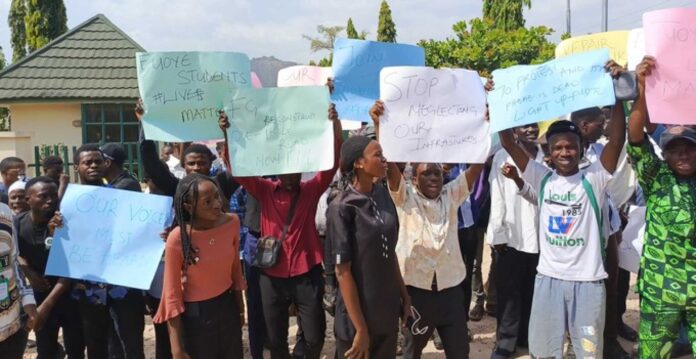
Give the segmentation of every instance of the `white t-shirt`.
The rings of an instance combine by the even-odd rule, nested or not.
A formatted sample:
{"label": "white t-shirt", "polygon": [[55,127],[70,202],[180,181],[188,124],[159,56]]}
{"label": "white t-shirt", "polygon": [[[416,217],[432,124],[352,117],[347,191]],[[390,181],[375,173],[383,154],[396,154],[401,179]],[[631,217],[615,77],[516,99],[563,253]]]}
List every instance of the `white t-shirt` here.
{"label": "white t-shirt", "polygon": [[[553,173],[546,183],[539,211],[539,232],[540,258],[537,271],[541,274],[557,279],[573,281],[595,281],[607,278],[602,257],[603,246],[599,224],[592,205],[582,182],[583,175],[592,187],[600,212],[604,204],[608,182],[613,176],[602,167],[601,161],[597,161],[585,169],[572,176],[563,177]],[[541,190],[542,179],[552,171],[545,166],[530,160],[522,177],[539,193]]]}

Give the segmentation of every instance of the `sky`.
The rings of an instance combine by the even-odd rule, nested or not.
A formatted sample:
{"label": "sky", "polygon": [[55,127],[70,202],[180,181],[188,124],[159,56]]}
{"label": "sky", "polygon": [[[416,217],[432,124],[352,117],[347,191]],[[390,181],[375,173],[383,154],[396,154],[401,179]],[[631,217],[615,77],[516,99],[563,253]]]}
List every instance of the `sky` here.
{"label": "sky", "polygon": [[[64,0],[67,10],[69,29],[101,12],[148,51],[195,51],[208,50],[244,52],[251,57],[274,56],[282,60],[306,63],[311,59],[317,60],[325,56],[327,52],[311,53],[308,42],[302,35],[316,36],[316,25],[344,25],[351,16],[357,29],[368,31],[368,39],[375,39],[381,0],[105,0]],[[453,36],[452,25],[457,22],[481,16],[481,0],[389,0],[393,19],[396,25],[398,42],[415,44],[422,39],[443,39]],[[657,9],[679,7],[696,7],[696,0],[609,0],[609,30],[619,30],[640,27],[642,13]],[[524,10],[528,26],[545,25],[557,31],[549,38],[556,43],[566,27],[566,0],[532,0],[532,8]],[[601,31],[601,0],[571,0],[572,35],[579,35]],[[10,59],[9,29],[6,22],[10,0],[0,0],[0,42],[6,58]]]}

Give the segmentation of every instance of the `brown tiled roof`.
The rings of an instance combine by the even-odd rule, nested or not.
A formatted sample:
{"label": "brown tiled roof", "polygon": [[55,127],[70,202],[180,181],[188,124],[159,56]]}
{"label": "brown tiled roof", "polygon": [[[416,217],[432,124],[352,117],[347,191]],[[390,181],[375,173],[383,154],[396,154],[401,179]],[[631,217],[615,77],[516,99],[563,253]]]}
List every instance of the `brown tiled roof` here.
{"label": "brown tiled roof", "polygon": [[35,101],[78,100],[127,100],[139,98],[134,54],[145,50],[113,24],[103,15],[99,14],[79,25],[25,58],[0,72],[0,103]]}

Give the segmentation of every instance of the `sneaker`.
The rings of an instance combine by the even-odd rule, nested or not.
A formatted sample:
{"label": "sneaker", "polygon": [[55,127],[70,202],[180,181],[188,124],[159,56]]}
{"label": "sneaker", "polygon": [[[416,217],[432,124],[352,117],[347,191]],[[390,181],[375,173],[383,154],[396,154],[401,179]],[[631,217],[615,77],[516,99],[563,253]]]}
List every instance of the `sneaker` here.
{"label": "sneaker", "polygon": [[485,312],[483,305],[477,304],[471,310],[469,313],[469,320],[476,322],[481,321]]}
{"label": "sneaker", "polygon": [[623,338],[631,342],[636,342],[638,338],[638,333],[632,328],[625,324],[626,323],[620,322],[619,327],[618,335]]}

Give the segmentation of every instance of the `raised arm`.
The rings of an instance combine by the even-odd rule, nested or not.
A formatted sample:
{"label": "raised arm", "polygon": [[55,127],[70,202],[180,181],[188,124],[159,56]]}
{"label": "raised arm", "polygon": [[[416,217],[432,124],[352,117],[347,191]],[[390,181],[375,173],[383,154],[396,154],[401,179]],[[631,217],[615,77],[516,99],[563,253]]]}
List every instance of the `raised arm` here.
{"label": "raised arm", "polygon": [[[402,173],[397,164],[394,162],[388,161],[387,179],[388,185],[390,190],[394,192],[398,190],[402,177]],[[381,100],[377,100],[373,106],[370,111],[370,116],[374,124],[376,137],[379,142],[380,136],[380,121],[381,117],[384,113],[384,104]]]}
{"label": "raised arm", "polygon": [[144,170],[151,179],[157,188],[161,190],[166,196],[174,196],[178,183],[178,179],[170,172],[168,166],[158,157],[156,144],[154,141],[145,139],[144,132],[142,126],[142,116],[144,112],[142,105],[138,103],[135,109],[136,117],[141,125],[139,136],[139,150]]}
{"label": "raised arm", "polygon": [[522,173],[524,172],[530,159],[526,152],[524,150],[516,141],[514,137],[512,129],[506,129],[498,133],[502,147],[506,150]]}
{"label": "raised arm", "polygon": [[636,74],[638,82],[639,95],[636,101],[634,102],[630,116],[628,128],[628,140],[630,144],[637,146],[642,145],[645,139],[645,129],[648,124],[648,113],[645,92],[645,78],[650,75],[652,70],[655,66],[655,59],[651,57],[645,57],[641,63],[636,67]]}
{"label": "raised arm", "polygon": [[[609,140],[601,154],[600,160],[604,168],[610,173],[614,173],[617,167],[618,161],[623,147],[625,143],[626,133],[626,121],[624,109],[622,101],[617,100],[612,111],[612,119],[610,123],[608,132],[609,136]],[[609,61],[605,67],[609,71],[611,72],[612,77],[616,77],[626,70],[613,61]]]}

